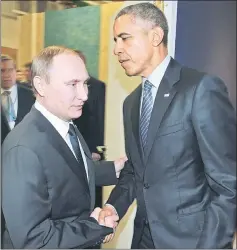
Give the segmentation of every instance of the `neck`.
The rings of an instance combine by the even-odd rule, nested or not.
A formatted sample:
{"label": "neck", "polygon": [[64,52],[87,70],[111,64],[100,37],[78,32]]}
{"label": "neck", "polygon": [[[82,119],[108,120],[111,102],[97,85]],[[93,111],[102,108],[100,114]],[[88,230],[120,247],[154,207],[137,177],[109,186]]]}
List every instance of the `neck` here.
{"label": "neck", "polygon": [[153,71],[154,71],[157,66],[161,64],[168,54],[168,49],[164,46],[160,47],[158,47],[156,51],[155,51],[151,60],[150,63],[147,68],[143,73],[141,76],[146,78],[150,75],[151,75]]}

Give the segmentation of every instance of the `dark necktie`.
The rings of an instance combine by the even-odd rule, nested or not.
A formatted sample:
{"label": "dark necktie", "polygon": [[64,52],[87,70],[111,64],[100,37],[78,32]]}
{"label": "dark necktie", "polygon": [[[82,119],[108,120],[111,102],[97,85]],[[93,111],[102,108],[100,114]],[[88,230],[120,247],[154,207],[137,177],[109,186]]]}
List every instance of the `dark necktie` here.
{"label": "dark necktie", "polygon": [[86,174],[86,172],[85,167],[81,152],[79,144],[77,135],[75,129],[74,125],[70,123],[69,126],[69,131],[68,131],[71,144],[74,152],[78,161],[80,166],[84,166],[83,167],[85,171]]}
{"label": "dark necktie", "polygon": [[152,85],[147,79],[144,84],[143,92],[143,96],[141,112],[140,119],[140,135],[143,149],[145,152],[145,148],[147,140],[147,136],[150,119],[153,106],[153,101],[152,94],[151,89],[152,91]]}

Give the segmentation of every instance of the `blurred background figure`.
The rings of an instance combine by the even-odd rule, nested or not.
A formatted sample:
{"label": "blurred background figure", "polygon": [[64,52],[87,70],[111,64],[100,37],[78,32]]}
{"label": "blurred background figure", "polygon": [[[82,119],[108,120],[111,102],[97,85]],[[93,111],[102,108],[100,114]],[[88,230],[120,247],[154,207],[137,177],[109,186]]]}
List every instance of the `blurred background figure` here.
{"label": "blurred background figure", "polygon": [[16,72],[16,81],[20,83],[24,83],[25,81],[25,76],[23,70],[24,69],[17,69]]}
{"label": "blurred background figure", "polygon": [[29,62],[25,64],[24,67],[24,83],[23,81],[24,86],[31,88],[32,88],[31,81],[31,67],[32,63],[30,62]]}
{"label": "blurred background figure", "polygon": [[25,69],[25,73],[24,71],[25,75],[26,81],[30,83],[31,81],[31,68],[32,64],[33,63],[29,62],[24,65]]}

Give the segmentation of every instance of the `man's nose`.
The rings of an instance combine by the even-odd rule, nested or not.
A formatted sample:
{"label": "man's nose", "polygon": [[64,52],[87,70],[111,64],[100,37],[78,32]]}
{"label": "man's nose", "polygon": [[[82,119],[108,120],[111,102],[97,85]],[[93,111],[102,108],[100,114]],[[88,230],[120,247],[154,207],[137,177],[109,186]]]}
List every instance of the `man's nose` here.
{"label": "man's nose", "polygon": [[123,52],[123,48],[122,43],[118,40],[115,44],[114,49],[114,54],[116,55],[120,55],[118,54]]}

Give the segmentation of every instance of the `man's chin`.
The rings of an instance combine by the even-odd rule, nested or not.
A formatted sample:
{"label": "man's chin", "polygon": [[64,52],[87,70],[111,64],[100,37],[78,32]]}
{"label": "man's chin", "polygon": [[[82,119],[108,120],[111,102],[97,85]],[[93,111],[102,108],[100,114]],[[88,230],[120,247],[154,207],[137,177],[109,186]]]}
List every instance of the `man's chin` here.
{"label": "man's chin", "polygon": [[76,119],[80,117],[82,114],[82,109],[80,109],[78,110],[74,112],[73,111],[72,119]]}
{"label": "man's chin", "polygon": [[134,70],[130,69],[123,69],[125,70],[125,74],[130,77],[133,76],[137,75],[136,74],[136,72]]}

